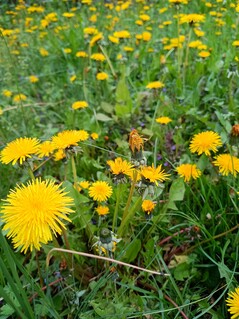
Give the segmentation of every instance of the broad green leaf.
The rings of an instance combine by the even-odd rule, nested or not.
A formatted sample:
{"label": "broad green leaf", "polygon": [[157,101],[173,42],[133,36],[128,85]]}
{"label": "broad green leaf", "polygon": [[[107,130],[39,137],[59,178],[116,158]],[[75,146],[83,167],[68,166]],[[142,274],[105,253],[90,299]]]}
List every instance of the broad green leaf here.
{"label": "broad green leaf", "polygon": [[182,201],[184,199],[185,187],[183,179],[179,178],[175,180],[174,180],[170,188],[169,193],[169,202],[176,201]]}
{"label": "broad green leaf", "polygon": [[117,116],[121,117],[131,113],[132,109],[132,101],[131,99],[129,90],[127,86],[125,75],[125,70],[123,70],[121,77],[116,88],[116,102],[115,111]]}
{"label": "broad green leaf", "polygon": [[113,112],[113,106],[112,105],[108,103],[103,101],[102,103],[101,101],[101,105],[100,105],[104,112],[105,111],[107,113],[112,114]]}
{"label": "broad green leaf", "polygon": [[141,249],[141,240],[136,238],[129,244],[125,253],[123,257],[123,260],[129,263],[133,261],[134,261],[138,254]]}
{"label": "broad green leaf", "polygon": [[95,116],[96,120],[103,122],[113,121],[112,120],[112,118],[102,113],[97,113]]}

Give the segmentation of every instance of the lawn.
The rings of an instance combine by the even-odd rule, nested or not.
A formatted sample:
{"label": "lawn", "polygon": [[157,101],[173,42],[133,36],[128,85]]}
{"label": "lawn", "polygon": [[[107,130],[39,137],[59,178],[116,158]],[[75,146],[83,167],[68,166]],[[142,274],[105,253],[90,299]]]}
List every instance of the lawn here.
{"label": "lawn", "polygon": [[238,251],[239,207],[239,72],[239,1],[215,0],[118,1],[88,0],[49,0],[43,1],[1,1],[0,9],[0,199],[0,319],[10,318],[125,319],[135,318],[162,319],[235,319],[239,317]]}

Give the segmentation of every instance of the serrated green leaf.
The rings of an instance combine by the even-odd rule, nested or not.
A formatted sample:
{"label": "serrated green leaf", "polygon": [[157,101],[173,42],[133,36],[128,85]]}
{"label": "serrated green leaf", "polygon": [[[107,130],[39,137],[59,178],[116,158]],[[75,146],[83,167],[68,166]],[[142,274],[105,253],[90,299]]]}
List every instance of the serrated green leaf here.
{"label": "serrated green leaf", "polygon": [[136,239],[133,240],[127,248],[127,249],[123,257],[123,259],[124,261],[129,263],[133,261],[134,261],[138,254],[141,249],[141,240],[136,238]]}

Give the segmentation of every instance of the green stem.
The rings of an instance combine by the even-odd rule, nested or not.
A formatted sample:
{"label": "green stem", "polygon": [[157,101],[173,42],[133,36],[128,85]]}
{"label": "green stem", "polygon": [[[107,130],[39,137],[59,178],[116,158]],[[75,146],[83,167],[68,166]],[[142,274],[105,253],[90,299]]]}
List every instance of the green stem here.
{"label": "green stem", "polygon": [[99,46],[106,59],[111,71],[114,78],[117,78],[116,73],[110,60],[109,57],[106,52],[104,48],[100,45]]}
{"label": "green stem", "polygon": [[129,207],[132,200],[132,198],[134,191],[137,179],[138,172],[135,169],[133,173],[133,178],[130,191],[128,198],[123,214],[122,220],[121,224],[123,222],[126,217],[128,213]]}
{"label": "green stem", "polygon": [[34,181],[35,181],[35,177],[32,170],[30,166],[29,165],[28,171],[30,178]]}
{"label": "green stem", "polygon": [[116,203],[114,213],[112,226],[112,230],[114,233],[115,226],[118,226],[116,225],[118,214],[119,209],[120,197],[122,196],[120,196],[122,189],[122,184],[119,184],[117,188]]}
{"label": "green stem", "polygon": [[37,268],[40,282],[40,286],[43,287],[44,283],[43,279],[40,265],[38,256],[38,252],[35,248],[35,253]]}

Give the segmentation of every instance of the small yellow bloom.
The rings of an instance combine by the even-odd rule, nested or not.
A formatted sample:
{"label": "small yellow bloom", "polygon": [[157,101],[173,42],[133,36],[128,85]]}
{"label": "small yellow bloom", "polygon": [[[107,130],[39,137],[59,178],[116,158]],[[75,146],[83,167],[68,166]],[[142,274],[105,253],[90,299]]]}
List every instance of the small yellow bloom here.
{"label": "small yellow bloom", "polygon": [[123,159],[119,157],[114,160],[108,160],[107,163],[108,164],[113,175],[126,175],[130,176],[132,175],[133,165],[125,160],[121,160]]}
{"label": "small yellow bloom", "polygon": [[29,80],[31,83],[35,83],[39,81],[39,78],[37,76],[33,75],[31,75],[30,77],[29,75]]}
{"label": "small yellow bloom", "polygon": [[230,154],[220,154],[222,155],[218,155],[213,162],[214,165],[219,167],[219,172],[223,175],[228,176],[230,172],[235,178],[239,170],[239,160],[237,157],[233,156]]}
{"label": "small yellow bloom", "polygon": [[96,76],[97,80],[98,80],[102,81],[108,79],[108,74],[104,72],[99,72],[99,74],[98,72]]}
{"label": "small yellow bloom", "polygon": [[99,206],[95,209],[99,216],[103,216],[109,214],[109,208],[106,206]]}
{"label": "small yellow bloom", "polygon": [[150,82],[146,87],[146,88],[151,89],[155,89],[162,88],[164,87],[164,83],[159,81],[153,81],[155,82]]}
{"label": "small yellow bloom", "polygon": [[52,142],[50,141],[46,141],[42,142],[39,146],[39,149],[37,153],[37,154],[39,158],[48,157],[52,154],[55,149],[55,148]]}
{"label": "small yellow bloom", "polygon": [[94,53],[96,54],[92,54],[90,58],[93,60],[97,61],[101,61],[102,62],[106,60],[105,56],[103,54],[99,53]]}
{"label": "small yellow bloom", "polygon": [[150,200],[143,200],[142,205],[141,204],[142,209],[145,213],[150,214],[154,209],[156,205],[156,203]]}
{"label": "small yellow bloom", "polygon": [[88,55],[85,51],[79,51],[76,53],[76,57],[81,57],[85,58],[89,56]]}
{"label": "small yellow bloom", "polygon": [[90,185],[91,184],[87,181],[81,181],[80,183],[79,181],[79,186],[84,189],[88,189]]}
{"label": "small yellow bloom", "polygon": [[160,117],[156,119],[156,122],[162,124],[167,124],[171,122],[173,120],[168,117]]}
{"label": "small yellow bloom", "polygon": [[99,201],[100,202],[105,201],[111,196],[113,191],[112,188],[107,182],[103,181],[95,181],[89,188],[89,196],[93,198],[95,201]]}
{"label": "small yellow bloom", "polygon": [[57,149],[67,149],[73,146],[77,146],[80,141],[85,141],[89,136],[89,135],[86,131],[82,130],[64,130],[66,131],[59,132],[57,135],[52,137],[52,142],[56,150]]}
{"label": "small yellow bloom", "polygon": [[181,178],[182,177],[183,177],[185,182],[189,182],[191,178],[196,179],[201,176],[201,171],[197,168],[195,164],[183,164],[176,168],[176,170]]}
{"label": "small yellow bloom", "polygon": [[203,58],[206,58],[210,56],[210,52],[208,51],[202,51],[198,53],[198,57],[199,56]]}
{"label": "small yellow bloom", "polygon": [[22,94],[18,94],[13,97],[13,101],[17,103],[24,101],[27,99],[26,95]]}
{"label": "small yellow bloom", "polygon": [[44,57],[49,55],[49,52],[44,48],[40,48],[39,51],[42,57],[43,56]]}
{"label": "small yellow bloom", "polygon": [[55,152],[54,157],[54,161],[59,161],[65,158],[66,158],[66,154],[64,150],[65,149],[59,149]]}
{"label": "small yellow bloom", "polygon": [[195,135],[193,137],[189,147],[191,152],[200,155],[205,152],[205,155],[210,156],[211,152],[217,152],[217,147],[223,146],[222,145],[222,143],[220,135],[212,131],[205,131],[207,132],[202,132]]}
{"label": "small yellow bloom", "polygon": [[90,44],[91,47],[95,45],[94,44],[103,39],[104,37],[102,33],[101,32],[97,34],[91,39]]}
{"label": "small yellow bloom", "polygon": [[158,181],[162,182],[168,179],[170,175],[164,172],[164,170],[162,170],[162,164],[155,168],[153,164],[152,163],[152,166],[147,166],[141,167],[140,175],[147,181],[151,183],[155,183],[157,186],[158,182]]}
{"label": "small yellow bloom", "polygon": [[239,288],[236,288],[234,292],[229,292],[228,294],[228,298],[226,299],[226,303],[229,309],[228,310],[231,315],[231,319],[235,319],[239,317]]}
{"label": "small yellow bloom", "polygon": [[110,36],[109,34],[108,39],[113,43],[118,44],[119,42],[119,38],[117,38],[113,36]]}
{"label": "small yellow bloom", "polygon": [[239,40],[237,40],[233,42],[232,45],[236,47],[238,47],[239,45]]}
{"label": "small yellow bloom", "polygon": [[12,92],[9,90],[3,90],[2,94],[6,97],[11,97],[12,96]]}
{"label": "small yellow bloom", "polygon": [[64,48],[63,50],[65,54],[70,54],[72,51],[72,49],[70,48]]}
{"label": "small yellow bloom", "polygon": [[75,110],[81,108],[87,108],[88,107],[88,103],[85,101],[77,101],[72,104],[72,108]]}
{"label": "small yellow bloom", "polygon": [[97,133],[93,132],[94,133],[90,133],[92,134],[90,135],[93,140],[94,140],[98,139],[99,135]]}
{"label": "small yellow bloom", "polygon": [[66,12],[62,14],[62,16],[67,18],[71,18],[75,16],[75,14],[71,12],[72,13],[68,12]]}
{"label": "small yellow bloom", "polygon": [[131,36],[129,32],[130,31],[124,30],[120,30],[122,31],[118,31],[114,32],[113,36],[117,38],[124,39],[131,38]]}
{"label": "small yellow bloom", "polygon": [[76,79],[77,78],[75,74],[70,77],[70,82],[74,82]]}

